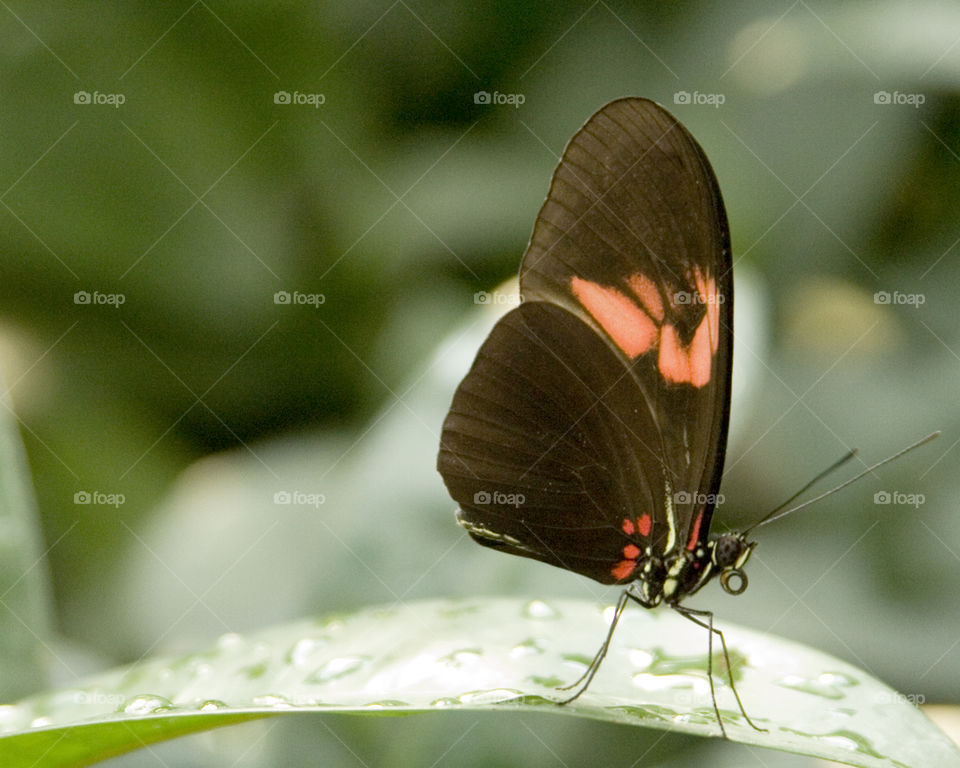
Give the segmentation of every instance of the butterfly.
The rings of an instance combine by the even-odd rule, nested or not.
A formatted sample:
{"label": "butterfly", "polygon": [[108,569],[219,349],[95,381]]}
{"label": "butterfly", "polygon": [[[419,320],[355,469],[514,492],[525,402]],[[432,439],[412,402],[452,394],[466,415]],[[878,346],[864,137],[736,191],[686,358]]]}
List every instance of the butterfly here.
{"label": "butterfly", "polygon": [[[579,573],[600,583],[624,585],[604,643],[563,704],[578,698],[590,685],[608,649],[616,624],[629,601],[650,609],[664,603],[709,632],[707,672],[716,720],[727,736],[716,698],[712,668],[713,637],[717,636],[730,669],[725,639],[709,612],[683,603],[716,577],[727,594],[740,594],[748,587],[744,567],[757,544],[747,539],[751,529],[796,510],[777,509],[744,531],[709,535],[717,504],[728,431],[733,345],[733,285],[729,227],[718,183],[705,154],[688,130],[664,108],[645,98],[623,98],[601,107],[570,140],[556,169],[519,269],[521,303],[496,323],[456,392],[443,426],[437,468],[458,507],[457,521],[478,544]],[[730,685],[746,723],[760,731],[745,712],[731,674]],[[853,450],[785,503],[854,455]]]}

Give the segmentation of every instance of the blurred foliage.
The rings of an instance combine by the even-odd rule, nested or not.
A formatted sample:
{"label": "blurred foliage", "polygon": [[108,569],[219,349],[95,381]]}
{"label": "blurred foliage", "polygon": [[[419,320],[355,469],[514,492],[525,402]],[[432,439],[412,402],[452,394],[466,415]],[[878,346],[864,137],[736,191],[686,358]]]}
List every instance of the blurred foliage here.
{"label": "blurred foliage", "polygon": [[[227,631],[319,611],[414,596],[501,592],[610,597],[595,586],[548,568],[483,552],[461,539],[433,464],[439,424],[470,352],[449,347],[478,318],[472,296],[514,273],[558,155],[569,136],[597,107],[621,95],[646,95],[670,107],[705,147],[725,193],[737,261],[738,307],[736,402],[724,491],[736,510],[716,523],[738,525],[770,508],[852,444],[870,461],[937,427],[945,438],[841,497],[767,529],[752,564],[750,597],[715,602],[718,616],[793,636],[851,660],[906,692],[950,704],[960,689],[960,618],[950,608],[960,585],[955,456],[960,337],[956,314],[960,125],[960,8],[941,2],[738,4],[735,8],[702,2],[617,4],[484,2],[464,8],[431,0],[372,3],[93,3],[7,3],[0,12],[0,356],[32,468],[62,646],[50,671],[58,678]],[[328,497],[322,509],[276,509],[271,494],[283,488],[317,489]],[[926,495],[921,508],[870,503],[879,489]],[[524,94],[521,108],[475,104],[479,90]],[[321,306],[274,304],[276,291],[324,294]],[[274,103],[277,91],[324,94],[320,107]],[[723,106],[673,104],[678,91],[724,95]],[[122,306],[73,303],[78,291],[124,295]],[[122,506],[74,504],[83,491],[124,495]],[[120,107],[74,103],[80,91],[125,96]],[[218,734],[211,753],[178,762],[214,765],[232,736]],[[505,750],[504,761],[542,763],[548,751]],[[879,92],[923,96],[923,105],[875,103]],[[876,293],[923,297],[923,305],[875,302]],[[275,749],[297,750],[286,724]],[[461,344],[480,344],[476,329]]]}

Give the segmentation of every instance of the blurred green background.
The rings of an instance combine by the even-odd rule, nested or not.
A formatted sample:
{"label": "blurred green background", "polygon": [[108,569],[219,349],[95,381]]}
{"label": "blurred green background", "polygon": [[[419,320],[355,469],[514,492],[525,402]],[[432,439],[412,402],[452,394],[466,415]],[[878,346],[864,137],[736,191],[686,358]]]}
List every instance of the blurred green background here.
{"label": "blurred green background", "polygon": [[[462,536],[434,465],[439,428],[452,393],[496,314],[473,299],[515,272],[559,154],[572,133],[603,103],[626,94],[651,97],[669,107],[700,140],[717,172],[730,216],[737,280],[735,401],[719,530],[754,520],[852,446],[868,463],[937,428],[942,439],[815,508],[761,530],[748,593],[735,601],[711,587],[694,601],[718,616],[812,644],[858,664],[904,692],[932,703],[957,704],[960,687],[960,540],[957,393],[960,389],[960,220],[960,6],[934,2],[531,3],[401,0],[375,3],[6,3],[0,12],[0,360],[33,474],[41,528],[33,577],[50,576],[50,602],[31,620],[0,609],[0,633],[34,647],[35,672],[2,675],[4,700],[147,654],[195,648],[222,634],[316,613],[432,596],[495,594],[614,598],[616,593],[546,566],[481,550]],[[462,765],[695,764],[709,756],[712,764],[809,765],[809,761],[722,743],[560,718],[446,715],[399,719],[318,718],[253,724],[195,737],[115,760],[114,765]],[[523,95],[523,105],[474,103],[477,91]],[[317,506],[276,504],[277,492],[320,494]],[[312,303],[274,303],[282,292],[318,298]]]}

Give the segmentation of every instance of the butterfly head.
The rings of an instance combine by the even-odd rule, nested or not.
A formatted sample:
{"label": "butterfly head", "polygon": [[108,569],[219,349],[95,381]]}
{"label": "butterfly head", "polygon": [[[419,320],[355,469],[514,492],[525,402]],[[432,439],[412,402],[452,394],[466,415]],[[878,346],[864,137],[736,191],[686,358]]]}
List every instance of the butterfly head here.
{"label": "butterfly head", "polygon": [[719,535],[712,543],[712,558],[714,566],[719,572],[721,586],[728,594],[737,595],[742,593],[747,588],[748,580],[743,568],[757,543],[748,542],[744,533],[736,532],[730,532]]}

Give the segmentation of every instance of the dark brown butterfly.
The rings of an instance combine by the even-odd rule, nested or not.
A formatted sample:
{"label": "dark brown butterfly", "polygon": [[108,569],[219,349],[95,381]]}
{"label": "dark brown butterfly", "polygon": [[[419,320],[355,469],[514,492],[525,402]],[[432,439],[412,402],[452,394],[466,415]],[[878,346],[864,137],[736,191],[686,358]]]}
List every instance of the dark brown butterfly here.
{"label": "dark brown butterfly", "polygon": [[[742,568],[754,545],[737,533],[708,538],[722,471],[728,423],[731,373],[733,292],[727,219],[717,183],[706,156],[688,131],[662,107],[643,98],[614,100],[596,113],[570,141],[556,170],[520,268],[521,304],[497,323],[457,391],[443,428],[438,468],[459,508],[457,520],[478,543],[580,573],[605,584],[629,584],[618,604],[613,626],[630,598],[649,609],[664,601],[713,631],[711,614],[679,605],[718,573],[727,592],[740,593],[747,584]],[[609,637],[599,652],[570,701],[586,690],[605,652]]]}

